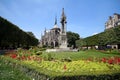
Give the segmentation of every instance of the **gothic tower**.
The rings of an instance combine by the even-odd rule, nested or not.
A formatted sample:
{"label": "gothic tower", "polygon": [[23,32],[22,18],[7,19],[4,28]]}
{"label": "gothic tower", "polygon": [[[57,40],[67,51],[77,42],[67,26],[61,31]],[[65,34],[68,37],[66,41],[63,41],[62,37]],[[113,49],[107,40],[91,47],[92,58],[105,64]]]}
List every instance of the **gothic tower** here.
{"label": "gothic tower", "polygon": [[61,21],[60,20],[61,25],[61,29],[60,40],[60,48],[67,48],[67,39],[66,28],[67,20],[66,22],[66,17],[64,11],[64,7],[62,10]]}

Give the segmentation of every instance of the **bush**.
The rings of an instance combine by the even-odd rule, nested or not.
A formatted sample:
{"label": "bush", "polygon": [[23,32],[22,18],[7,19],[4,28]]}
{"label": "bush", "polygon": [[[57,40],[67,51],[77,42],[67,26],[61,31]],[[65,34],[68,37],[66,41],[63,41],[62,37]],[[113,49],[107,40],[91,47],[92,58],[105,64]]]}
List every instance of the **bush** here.
{"label": "bush", "polygon": [[115,49],[110,51],[112,52],[110,53],[118,54],[119,52],[119,50]]}
{"label": "bush", "polygon": [[36,54],[37,55],[42,55],[42,52],[41,51],[37,51]]}
{"label": "bush", "polygon": [[53,55],[49,53],[48,56],[48,60],[51,61],[55,59],[51,56]]}
{"label": "bush", "polygon": [[68,58],[64,58],[60,60],[63,62],[71,62],[73,60],[69,57]]}
{"label": "bush", "polygon": [[45,51],[47,49],[45,48],[40,48],[40,51]]}

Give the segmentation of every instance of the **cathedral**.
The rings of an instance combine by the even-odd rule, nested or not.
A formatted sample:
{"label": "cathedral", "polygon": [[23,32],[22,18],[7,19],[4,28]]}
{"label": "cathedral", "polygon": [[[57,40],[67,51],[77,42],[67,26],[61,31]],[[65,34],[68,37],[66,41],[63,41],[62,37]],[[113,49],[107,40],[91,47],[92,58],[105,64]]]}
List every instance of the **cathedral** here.
{"label": "cathedral", "polygon": [[66,16],[64,12],[64,7],[62,10],[62,14],[60,19],[62,20],[60,20],[61,26],[62,27],[58,27],[57,23],[57,19],[55,17],[55,23],[52,29],[48,30],[45,29],[44,34],[45,35],[41,35],[40,45],[43,46],[45,46],[55,48],[67,48],[67,40],[66,27],[67,21],[66,20]]}

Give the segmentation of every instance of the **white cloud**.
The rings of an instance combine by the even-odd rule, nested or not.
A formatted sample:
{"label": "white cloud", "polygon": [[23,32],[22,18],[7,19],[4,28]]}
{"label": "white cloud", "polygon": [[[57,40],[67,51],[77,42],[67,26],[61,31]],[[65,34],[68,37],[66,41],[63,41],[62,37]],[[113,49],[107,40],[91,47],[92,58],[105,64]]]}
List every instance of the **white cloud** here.
{"label": "white cloud", "polygon": [[96,32],[91,35],[94,35],[99,34]]}

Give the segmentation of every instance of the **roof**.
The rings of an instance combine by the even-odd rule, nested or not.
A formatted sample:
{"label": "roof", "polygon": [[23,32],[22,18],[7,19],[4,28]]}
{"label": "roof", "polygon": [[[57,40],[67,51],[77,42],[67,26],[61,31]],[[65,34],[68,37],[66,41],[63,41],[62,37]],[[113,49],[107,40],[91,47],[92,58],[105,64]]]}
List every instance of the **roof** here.
{"label": "roof", "polygon": [[59,27],[55,27],[50,30],[60,30],[60,28]]}
{"label": "roof", "polygon": [[58,28],[58,25],[56,23],[53,28]]}

